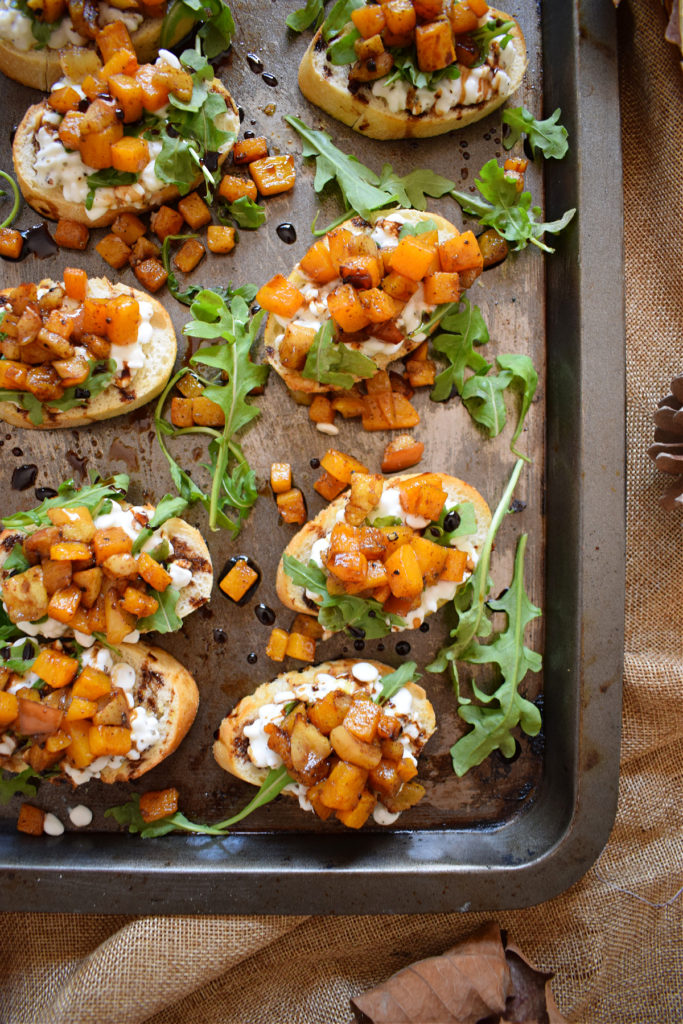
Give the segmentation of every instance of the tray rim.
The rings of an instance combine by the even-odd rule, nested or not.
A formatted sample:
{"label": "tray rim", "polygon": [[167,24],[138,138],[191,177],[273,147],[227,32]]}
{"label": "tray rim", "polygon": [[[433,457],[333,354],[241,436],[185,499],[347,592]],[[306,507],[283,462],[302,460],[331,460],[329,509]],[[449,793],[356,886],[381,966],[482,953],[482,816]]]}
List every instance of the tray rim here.
{"label": "tray rim", "polygon": [[[575,736],[556,737],[563,747],[561,755],[547,761],[534,805],[496,828],[347,835],[308,835],[302,855],[300,835],[253,833],[221,838],[172,836],[144,841],[125,835],[107,835],[105,852],[100,834],[70,834],[36,843],[30,837],[0,832],[0,910],[118,913],[385,913],[397,904],[397,879],[401,912],[471,911],[530,906],[563,892],[587,871],[607,841],[616,811],[619,760],[625,552],[625,334],[623,308],[621,175],[615,15],[606,5],[546,4],[542,10],[545,109],[560,107],[576,142],[560,165],[545,164],[547,219],[565,209],[568,194],[576,199],[577,215],[546,266],[546,290],[562,296],[567,278],[576,286],[565,291],[580,300],[547,307],[547,343],[561,369],[547,379],[548,434],[546,439],[547,519],[546,566],[571,570],[573,556],[580,553],[568,607],[546,607],[545,689],[562,687],[546,704],[545,726],[552,737],[558,701],[574,701]],[[562,386],[565,371],[580,380],[578,404]],[[606,353],[611,359],[612,388],[607,397],[600,388]],[[562,445],[561,427],[569,423],[573,446]],[[573,329],[582,340],[566,351],[566,337]],[[558,40],[575,39],[571,61]],[[595,165],[607,176],[600,189],[595,188]],[[595,431],[600,431],[599,459],[595,457]],[[569,493],[560,486],[569,477],[575,484]],[[602,614],[608,608],[610,629],[605,631]],[[68,907],[69,897],[78,892],[78,906]],[[568,502],[572,508],[569,525],[564,519]],[[585,342],[600,337],[600,346]]]}

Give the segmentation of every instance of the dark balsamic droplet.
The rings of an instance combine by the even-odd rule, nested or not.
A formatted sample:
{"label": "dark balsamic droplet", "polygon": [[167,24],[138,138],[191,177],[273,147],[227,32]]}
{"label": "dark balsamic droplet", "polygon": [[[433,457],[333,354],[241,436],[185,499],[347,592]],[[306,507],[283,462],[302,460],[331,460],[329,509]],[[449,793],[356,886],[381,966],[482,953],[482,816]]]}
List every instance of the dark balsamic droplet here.
{"label": "dark balsamic droplet", "polygon": [[444,529],[447,533],[457,529],[460,525],[461,519],[460,515],[455,510],[451,510],[444,518]]}
{"label": "dark balsamic droplet", "polygon": [[406,641],[399,641],[396,645],[395,649],[397,654],[401,656],[404,656],[410,653],[411,647],[410,643]]}
{"label": "dark balsamic droplet", "polygon": [[35,650],[34,645],[29,643],[25,645],[22,651],[22,659],[25,661],[31,660],[35,654]]}
{"label": "dark balsamic droplet", "polygon": [[251,651],[247,656],[247,662],[250,664],[254,664],[258,661],[258,657],[256,653],[256,652]]}
{"label": "dark balsamic droplet", "polygon": [[42,501],[46,499],[53,498],[57,496],[58,492],[52,488],[48,487],[37,487],[34,491],[37,500]]}
{"label": "dark balsamic droplet", "polygon": [[78,108],[79,112],[85,113],[87,111],[90,104],[90,100],[86,97],[84,97],[79,101]]}
{"label": "dark balsamic droplet", "polygon": [[354,649],[357,651],[362,651],[365,646],[365,642],[361,639],[356,639],[354,642]]}
{"label": "dark balsamic droplet", "polygon": [[278,87],[278,79],[273,75],[269,73],[264,72],[261,76],[265,84],[270,87]]}
{"label": "dark balsamic droplet", "polygon": [[263,71],[263,63],[256,53],[248,52],[246,56],[247,61],[252,72],[259,74]]}
{"label": "dark balsamic droplet", "polygon": [[75,397],[81,399],[86,399],[90,398],[90,390],[86,388],[76,387],[74,393]]}
{"label": "dark balsamic droplet", "polygon": [[378,643],[377,645],[377,649],[380,653],[381,652],[385,650],[385,645],[382,643]]}
{"label": "dark balsamic droplet", "polygon": [[514,498],[510,505],[510,513],[517,513],[522,511],[527,508],[527,503],[523,501]]}
{"label": "dark balsamic droplet", "polygon": [[[526,157],[529,161],[534,161],[534,154],[530,143],[528,138],[525,138],[523,145],[523,150]],[[506,124],[504,127],[508,127]]]}
{"label": "dark balsamic droplet", "polygon": [[309,464],[312,469],[318,469],[320,466],[320,461],[321,460],[316,457],[312,458],[311,459]]}
{"label": "dark balsamic droplet", "polygon": [[168,123],[166,126],[166,130],[169,137],[174,138],[178,137],[178,132],[176,128],[172,124]]}
{"label": "dark balsamic droplet", "polygon": [[19,447],[14,447],[12,450],[12,455],[16,457],[21,457],[23,454],[23,450]]}
{"label": "dark balsamic droplet", "polygon": [[275,622],[276,616],[274,611],[264,603],[259,603],[254,609],[255,614],[260,623],[267,625],[271,625]]}
{"label": "dark balsamic droplet", "polygon": [[430,627],[429,623],[425,622],[423,622],[420,626],[419,628],[421,632],[426,633],[429,631]]}
{"label": "dark balsamic droplet", "polygon": [[11,483],[12,489],[22,491],[27,489],[33,485],[37,476],[38,469],[36,464],[25,464],[15,469],[12,474]]}
{"label": "dark balsamic droplet", "polygon": [[214,152],[209,152],[204,156],[203,162],[206,168],[211,172],[215,172],[218,167],[218,161],[219,157],[218,153]]}
{"label": "dark balsamic droplet", "polygon": [[215,642],[219,644],[223,644],[227,642],[227,634],[223,629],[217,628],[213,630],[213,635]]}
{"label": "dark balsamic droplet", "polygon": [[244,138],[247,139],[255,138],[255,132],[251,130],[245,130],[244,134]]}
{"label": "dark balsamic droplet", "polygon": [[11,129],[10,132],[10,143],[12,144],[14,141],[15,136],[18,128],[18,124],[14,124]]}
{"label": "dark balsamic droplet", "polygon": [[353,636],[360,639],[365,639],[365,631],[363,628],[350,625],[347,627],[349,633]]}
{"label": "dark balsamic droplet", "polygon": [[276,227],[276,233],[281,240],[287,244],[293,244],[297,238],[296,230],[292,224],[288,222],[284,222]]}
{"label": "dark balsamic droplet", "polygon": [[245,116],[245,112],[243,108],[242,107],[238,105],[238,113],[240,125],[244,120]]}

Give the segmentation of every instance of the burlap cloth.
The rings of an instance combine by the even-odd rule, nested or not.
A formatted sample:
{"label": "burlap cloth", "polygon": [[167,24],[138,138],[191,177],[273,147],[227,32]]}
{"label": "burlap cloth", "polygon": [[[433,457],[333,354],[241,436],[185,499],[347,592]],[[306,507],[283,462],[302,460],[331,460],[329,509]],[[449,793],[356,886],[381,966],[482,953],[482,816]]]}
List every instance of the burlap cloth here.
{"label": "burlap cloth", "polygon": [[625,197],[628,439],[628,545],[623,730],[619,807],[611,839],[596,865],[564,895],[534,908],[492,915],[464,914],[370,917],[187,917],[175,918],[6,914],[0,946],[0,1021],[4,1024],[273,1024],[345,1024],[350,1020],[349,997],[375,984],[412,960],[441,952],[488,916],[494,916],[538,967],[556,974],[553,987],[560,1009],[576,1024],[672,1024],[683,1021],[683,948],[681,874],[683,859],[683,552],[680,514],[663,511],[657,500],[666,483],[645,454],[652,437],[651,412],[675,373],[683,371],[683,184],[683,80],[674,49],[663,41],[666,16],[657,0],[625,0],[619,13]]}

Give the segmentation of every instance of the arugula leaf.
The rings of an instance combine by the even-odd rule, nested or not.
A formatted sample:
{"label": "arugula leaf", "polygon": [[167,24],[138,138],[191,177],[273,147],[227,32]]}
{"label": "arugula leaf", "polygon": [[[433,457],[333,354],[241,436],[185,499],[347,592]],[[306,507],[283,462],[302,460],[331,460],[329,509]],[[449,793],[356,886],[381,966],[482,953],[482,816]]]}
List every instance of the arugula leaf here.
{"label": "arugula leaf", "polygon": [[365,5],[365,0],[336,0],[333,6],[330,10],[323,24],[322,33],[324,40],[328,42],[340,33],[351,21],[351,14],[353,10],[361,8]]}
{"label": "arugula leaf", "polygon": [[[91,397],[95,397],[109,386],[116,370],[116,362],[111,359],[102,364],[93,360],[89,361],[90,375],[80,386],[67,388],[60,399],[53,399],[42,402],[30,392],[12,391],[5,389],[0,389],[0,400],[12,402],[29,413],[29,422],[38,427],[43,421],[45,407],[54,410],[65,411],[74,407],[84,405]],[[97,372],[97,366],[103,366],[104,368]]]}
{"label": "arugula leaf", "polygon": [[305,378],[347,389],[351,388],[357,379],[366,379],[375,375],[377,367],[372,359],[340,342],[334,341],[334,322],[330,319],[317,331],[312,345],[307,354],[306,361],[301,373]]}
{"label": "arugula leaf", "polygon": [[393,672],[385,675],[381,677],[381,692],[373,699],[377,703],[382,704],[392,697],[409,682],[417,680],[421,676],[416,672],[417,664],[411,661],[403,663]]}
{"label": "arugula leaf", "polygon": [[85,204],[86,210],[91,210],[94,202],[95,192],[98,188],[107,187],[114,187],[130,185],[138,181],[138,173],[122,171],[111,168],[105,168],[87,176],[86,181],[88,185],[88,191],[86,197]]}
{"label": "arugula leaf", "polygon": [[501,370],[508,375],[509,379],[508,387],[518,391],[520,395],[520,408],[517,423],[510,442],[510,450],[515,455],[529,461],[529,457],[517,451],[515,445],[521,433],[525,419],[536,391],[538,380],[538,375],[529,356],[518,354],[503,354],[496,357],[496,361]]}
{"label": "arugula leaf", "polygon": [[22,543],[19,542],[14,545],[11,552],[2,565],[3,574],[15,571],[22,572],[30,568],[30,564],[24,553]]}
{"label": "arugula leaf", "polygon": [[254,230],[261,226],[266,220],[266,212],[265,207],[260,205],[247,196],[243,196],[228,205],[228,210],[231,217],[235,220],[239,227],[251,230]]}
{"label": "arugula leaf", "polygon": [[353,26],[349,31],[337,38],[329,47],[327,52],[327,56],[329,60],[333,65],[340,66],[346,65],[355,61],[357,56],[354,45],[357,40],[361,38],[360,32]]}
{"label": "arugula leaf", "polygon": [[412,208],[423,211],[427,208],[426,196],[433,198],[438,198],[450,193],[454,186],[453,182],[428,169],[417,169],[402,177],[395,173],[390,164],[384,164],[380,177],[380,187],[395,196],[398,203],[405,208]]}
{"label": "arugula leaf", "polygon": [[0,401],[6,401],[14,403],[27,411],[29,415],[30,422],[35,426],[39,426],[43,420],[43,403],[32,394],[28,392],[0,389]]}
{"label": "arugula leaf", "polygon": [[445,401],[450,397],[454,387],[460,395],[464,387],[466,367],[477,373],[488,372],[490,366],[482,356],[474,350],[474,345],[479,346],[488,343],[489,339],[488,329],[478,306],[472,306],[466,297],[462,302],[463,307],[443,318],[440,325],[448,332],[436,335],[433,339],[432,344],[435,351],[447,357],[448,365],[436,378],[430,397],[433,401]]}
{"label": "arugula leaf", "polygon": [[499,434],[506,422],[506,412],[503,394],[509,382],[509,376],[505,374],[495,374],[491,375],[475,374],[467,379],[461,391],[461,398],[472,419],[486,430],[491,439]]}
{"label": "arugula leaf", "polygon": [[[425,534],[433,543],[448,547],[452,545],[452,541],[458,537],[471,535],[476,532],[477,526],[473,502],[462,502],[451,508],[444,507],[438,520],[427,527]],[[459,516],[458,526],[446,532],[445,525],[445,519],[454,512]]]}
{"label": "arugula leaf", "polygon": [[135,628],[141,632],[154,631],[161,633],[175,632],[182,627],[182,619],[177,615],[176,608],[179,597],[179,591],[169,585],[162,593],[150,588],[149,594],[158,601],[159,606],[156,612],[137,621]]}
{"label": "arugula leaf", "polygon": [[399,80],[407,81],[411,85],[417,89],[425,89],[436,90],[440,82],[445,79],[456,80],[462,76],[456,62],[438,70],[427,72],[419,69],[416,47],[412,45],[403,49],[389,48],[394,60],[393,70],[386,77],[386,84],[390,85]]}
{"label": "arugula leaf", "polygon": [[458,715],[473,728],[456,742],[450,750],[455,773],[461,777],[472,767],[479,764],[496,749],[500,749],[504,756],[511,757],[515,751],[515,741],[512,731],[518,724],[527,735],[536,736],[541,729],[541,717],[538,708],[520,694],[518,688],[528,671],[539,672],[542,666],[542,655],[529,649],[524,642],[525,629],[542,611],[529,600],[524,588],[524,556],[527,539],[526,533],[518,539],[512,583],[502,598],[488,602],[492,611],[506,613],[507,626],[488,643],[483,645],[474,640],[467,654],[467,660],[474,664],[492,663],[498,665],[503,680],[493,693],[487,694],[473,683],[473,691],[477,699],[487,706],[472,705],[459,707]]}
{"label": "arugula leaf", "polygon": [[33,797],[37,791],[37,785],[30,781],[32,779],[42,780],[40,774],[30,767],[16,775],[4,775],[0,776],[0,804],[5,805],[11,800],[13,796],[18,795]]}
{"label": "arugula leaf", "polygon": [[139,808],[140,795],[135,792],[127,803],[109,808],[105,812],[105,817],[112,817],[120,824],[128,827],[128,831],[133,834],[139,833],[143,839],[162,836],[174,830],[178,830],[193,833],[221,836],[226,834],[228,829],[242,820],[254,811],[275,799],[286,786],[294,781],[287,772],[284,765],[270,770],[255,796],[240,812],[228,819],[213,826],[192,822],[181,812],[147,823],[143,818]]}
{"label": "arugula leaf", "polygon": [[[265,384],[269,367],[252,363],[250,355],[264,311],[251,318],[245,294],[234,294],[228,302],[216,292],[204,289],[197,294],[191,305],[192,319],[185,325],[184,333],[195,337],[220,340],[218,344],[200,349],[190,360],[191,366],[178,371],[168,383],[157,404],[155,423],[158,441],[167,460],[172,478],[180,496],[191,505],[198,501],[208,510],[210,529],[227,528],[236,536],[257,497],[255,481],[242,450],[234,437],[260,415],[258,407],[247,402],[250,391]],[[174,386],[184,374],[192,372],[199,363],[217,372],[210,380],[195,374],[204,385],[203,395],[216,403],[223,409],[225,421],[222,431],[203,426],[175,429],[163,416],[163,408]],[[213,477],[210,495],[205,494],[171,456],[165,438],[188,433],[209,435],[210,471]],[[230,510],[238,512],[236,521],[227,514]],[[243,290],[253,297],[253,285]]]}
{"label": "arugula leaf", "polygon": [[137,555],[142,549],[146,542],[153,533],[169,519],[181,515],[187,509],[187,500],[177,496],[167,494],[158,502],[154,513],[147,526],[142,530],[133,543],[132,554]]}
{"label": "arugula leaf", "polygon": [[35,639],[24,636],[5,648],[0,649],[0,667],[9,671],[24,674],[30,670],[40,651],[40,645]]}
{"label": "arugula leaf", "polygon": [[319,606],[318,621],[325,630],[336,632],[352,627],[356,630],[362,629],[367,639],[381,638],[389,634],[393,625],[405,627],[406,622],[396,615],[387,613],[377,601],[346,594],[330,595],[327,589],[327,579],[322,570],[311,560],[307,566],[292,556],[285,554],[283,558],[283,569],[295,585],[303,587]]}
{"label": "arugula leaf", "polygon": [[552,222],[540,222],[535,219],[543,212],[539,206],[531,207],[532,196],[528,191],[517,192],[515,180],[507,177],[505,172],[493,158],[482,167],[479,178],[475,180],[475,184],[483,199],[479,199],[473,195],[453,189],[450,194],[461,206],[464,211],[477,217],[482,225],[492,227],[510,242],[515,242],[515,252],[525,248],[529,242],[550,253],[555,251],[540,240],[545,232],[558,233],[570,222],[575,213],[575,209],[568,210],[560,219]]}
{"label": "arugula leaf", "polygon": [[415,224],[407,222],[402,225],[399,231],[399,240],[409,236],[418,236],[425,233],[438,230],[436,222],[429,218]]}
{"label": "arugula leaf", "polygon": [[17,7],[25,17],[29,18],[31,22],[31,33],[39,45],[35,49],[39,50],[46,47],[53,32],[61,23],[62,18],[57,22],[52,22],[42,21],[37,18],[37,11],[30,7],[25,0],[15,0],[13,6]]}
{"label": "arugula leaf", "polygon": [[174,41],[187,35],[191,32],[195,24],[200,25],[196,36],[201,40],[203,52],[211,60],[229,48],[235,31],[234,19],[228,5],[221,0],[176,0],[170,7],[164,19],[162,26],[160,46],[167,49],[172,46]]}
{"label": "arugula leaf", "polygon": [[400,525],[403,523],[402,518],[395,516],[388,515],[383,517],[379,517],[371,521],[369,517],[366,520],[366,524],[371,526],[380,528],[383,527],[390,527]]}
{"label": "arugula leaf", "polygon": [[287,26],[293,31],[300,34],[314,24],[316,32],[322,20],[324,9],[324,0],[306,0],[306,6],[297,10],[289,15],[285,20]]}
{"label": "arugula leaf", "polygon": [[536,156],[536,147],[540,150],[545,158],[561,159],[566,155],[568,148],[568,131],[558,123],[561,112],[560,108],[556,109],[550,117],[544,120],[536,120],[525,106],[513,108],[508,108],[503,111],[502,122],[509,127],[510,131],[503,140],[504,149],[509,150],[518,141],[522,134],[526,134],[534,160]]}
{"label": "arugula leaf", "polygon": [[505,49],[512,38],[510,30],[514,28],[515,24],[512,20],[500,18],[491,18],[470,35],[479,49],[479,59],[471,66],[476,67],[483,65],[487,58],[493,41],[498,40],[501,49]]}
{"label": "arugula leaf", "polygon": [[57,497],[45,499],[36,509],[16,513],[1,520],[4,527],[31,533],[40,527],[52,525],[47,513],[50,508],[69,508],[81,506],[87,507],[93,517],[111,509],[111,501],[119,501],[124,498],[129,486],[129,477],[125,474],[119,474],[103,480],[96,476],[90,484],[80,488],[75,486],[72,478],[59,485]]}

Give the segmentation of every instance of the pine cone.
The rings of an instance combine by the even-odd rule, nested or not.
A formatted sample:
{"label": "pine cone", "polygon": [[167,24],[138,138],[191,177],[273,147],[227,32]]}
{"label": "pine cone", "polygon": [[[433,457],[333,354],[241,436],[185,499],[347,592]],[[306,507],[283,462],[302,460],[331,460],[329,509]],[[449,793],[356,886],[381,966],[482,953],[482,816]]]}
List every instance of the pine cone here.
{"label": "pine cone", "polygon": [[[654,437],[655,443],[649,447],[648,453],[659,470],[672,475],[683,475],[683,373],[672,379],[671,388],[672,393],[661,400],[653,416],[655,427]],[[670,487],[660,498],[660,502],[667,510],[683,506],[683,478]]]}

